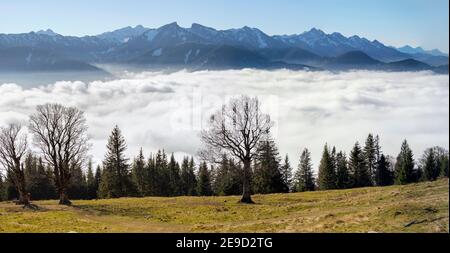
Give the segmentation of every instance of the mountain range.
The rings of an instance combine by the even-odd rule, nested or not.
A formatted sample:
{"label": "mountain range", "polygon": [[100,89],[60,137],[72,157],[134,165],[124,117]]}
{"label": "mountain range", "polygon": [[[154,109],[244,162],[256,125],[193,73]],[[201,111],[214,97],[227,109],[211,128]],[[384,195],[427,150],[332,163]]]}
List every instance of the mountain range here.
{"label": "mountain range", "polygon": [[304,33],[293,35],[278,35],[270,36],[256,28],[244,27],[239,29],[219,30],[194,23],[190,28],[182,28],[175,22],[156,29],[147,28],[142,26],[128,27],[94,36],[77,37],[61,35],[49,30],[19,34],[0,34],[0,71],[101,71],[96,65],[107,64],[132,65],[150,69],[172,68],[177,69],[185,68],[194,70],[207,69],[229,69],[250,68],[273,69],[281,68],[318,70],[322,69],[333,70],[365,69],[393,71],[410,71],[429,70],[441,73],[448,73],[448,56],[438,50],[427,51],[421,48],[413,48],[409,46],[398,48],[387,46],[376,40],[371,41],[358,36],[347,37],[337,32],[329,34],[314,28]]}

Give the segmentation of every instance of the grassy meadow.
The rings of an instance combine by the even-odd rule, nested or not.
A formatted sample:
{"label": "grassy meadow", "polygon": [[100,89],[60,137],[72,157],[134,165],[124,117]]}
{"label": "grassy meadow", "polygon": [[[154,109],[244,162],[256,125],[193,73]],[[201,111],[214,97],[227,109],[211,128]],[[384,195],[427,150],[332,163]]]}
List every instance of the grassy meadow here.
{"label": "grassy meadow", "polygon": [[383,232],[449,232],[449,179],[441,179],[437,181],[400,186],[381,187],[315,192],[285,194],[257,195],[253,197],[255,205],[238,204],[239,196],[223,197],[127,198],[106,200],[74,201],[71,207],[59,206],[57,201],[36,201],[32,203],[39,205],[39,211],[27,210],[10,202],[0,202],[0,233],[11,232],[27,233],[31,232],[46,233],[51,232],[76,233],[157,232],[287,232],[350,232],[366,233]]}

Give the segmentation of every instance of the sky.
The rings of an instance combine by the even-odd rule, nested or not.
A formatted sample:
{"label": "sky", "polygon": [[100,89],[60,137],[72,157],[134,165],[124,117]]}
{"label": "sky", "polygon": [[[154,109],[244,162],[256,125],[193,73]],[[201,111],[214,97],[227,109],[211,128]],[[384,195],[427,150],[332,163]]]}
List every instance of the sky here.
{"label": "sky", "polygon": [[236,28],[245,26],[256,27],[271,35],[276,34],[298,34],[315,27],[329,33],[340,32],[346,36],[359,35],[372,40],[376,39],[388,45],[395,46],[411,45],[432,49],[437,48],[447,53],[449,52],[449,0],[357,0],[229,0],[166,0],[162,1],[150,0],[86,0],[68,1],[46,0],[35,1],[31,0],[16,0],[14,1],[0,1],[0,33],[21,33],[50,28],[63,35],[93,35],[127,26],[143,25],[152,28],[176,21],[183,27],[189,27],[193,22],[220,29]]}

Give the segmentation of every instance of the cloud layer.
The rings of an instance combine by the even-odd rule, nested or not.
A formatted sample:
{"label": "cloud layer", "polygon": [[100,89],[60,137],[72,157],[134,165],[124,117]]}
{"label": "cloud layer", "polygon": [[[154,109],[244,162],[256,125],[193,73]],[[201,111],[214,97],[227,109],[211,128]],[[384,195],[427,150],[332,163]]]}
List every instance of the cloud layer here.
{"label": "cloud layer", "polygon": [[231,70],[227,71],[214,71],[163,73],[157,72],[127,73],[117,80],[85,83],[80,81],[70,82],[59,82],[45,86],[25,89],[18,84],[0,84],[0,125],[13,121],[26,121],[36,105],[49,102],[55,102],[78,107],[86,112],[93,147],[91,153],[97,162],[103,158],[107,137],[116,123],[121,128],[128,144],[128,156],[133,157],[142,146],[147,155],[160,147],[181,156],[187,154],[195,154],[201,145],[198,134],[208,116],[230,97],[246,94],[260,97],[265,109],[276,123],[273,133],[278,142],[281,154],[289,153],[292,165],[297,166],[299,154],[306,146],[312,151],[314,166],[317,167],[324,144],[328,143],[348,152],[356,141],[363,142],[369,132],[380,134],[385,154],[396,155],[403,139],[407,138],[417,157],[427,147],[437,145],[449,148],[449,75],[437,75],[427,72],[405,73],[394,73],[362,71],[341,73],[290,71]]}

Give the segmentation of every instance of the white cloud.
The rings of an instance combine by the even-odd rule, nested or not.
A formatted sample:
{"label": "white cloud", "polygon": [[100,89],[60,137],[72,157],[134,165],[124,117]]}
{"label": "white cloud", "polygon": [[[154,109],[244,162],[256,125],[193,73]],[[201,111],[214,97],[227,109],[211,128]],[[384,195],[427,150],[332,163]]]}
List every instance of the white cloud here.
{"label": "white cloud", "polygon": [[340,73],[291,71],[285,70],[273,71],[246,70],[161,73],[157,72],[127,73],[119,80],[89,82],[59,82],[47,86],[26,89],[16,84],[0,84],[0,125],[16,120],[25,121],[36,105],[48,102],[55,102],[78,107],[86,112],[93,148],[91,152],[97,162],[103,158],[107,137],[115,124],[119,124],[128,143],[130,157],[135,156],[141,146],[147,154],[161,148],[179,155],[195,154],[201,144],[198,137],[204,119],[221,106],[229,97],[243,94],[260,96],[266,111],[270,113],[276,124],[274,131],[282,154],[289,153],[292,164],[296,166],[301,149],[307,147],[313,152],[314,167],[318,165],[323,146],[326,142],[348,152],[356,141],[363,142],[369,132],[380,134],[385,153],[396,155],[403,139],[407,139],[418,157],[425,148],[435,145],[449,147],[449,76],[432,74],[428,72],[406,73],[394,73],[361,71]]}

